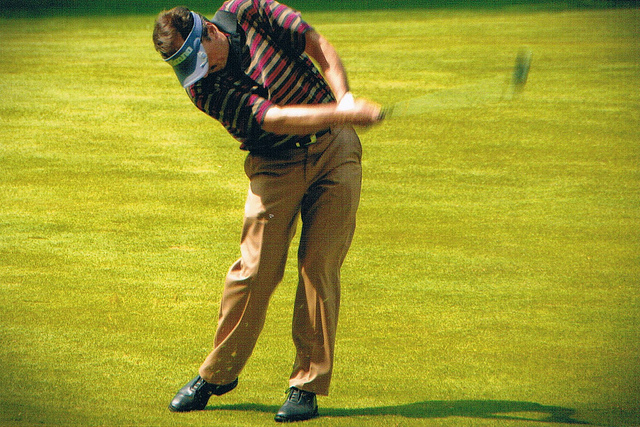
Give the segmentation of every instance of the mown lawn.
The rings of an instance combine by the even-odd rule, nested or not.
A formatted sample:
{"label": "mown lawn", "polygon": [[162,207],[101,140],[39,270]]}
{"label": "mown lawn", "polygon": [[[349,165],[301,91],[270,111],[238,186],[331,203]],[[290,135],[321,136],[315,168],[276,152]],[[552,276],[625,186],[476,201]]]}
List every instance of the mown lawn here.
{"label": "mown lawn", "polygon": [[[385,104],[508,74],[518,47],[527,45],[535,52],[528,86],[520,100],[483,107],[446,109],[388,122],[363,132],[365,178],[357,235],[343,270],[343,301],[332,395],[320,400],[321,417],[304,425],[341,426],[532,426],[579,423],[613,426],[640,425],[640,93],[640,10],[560,11],[512,11],[315,12],[303,15],[341,51],[355,93]],[[0,425],[269,425],[283,398],[293,357],[289,326],[296,281],[294,247],[285,279],[274,298],[265,330],[235,392],[214,400],[202,413],[174,414],[165,409],[174,392],[193,376],[212,342],[223,276],[236,257],[247,181],[242,172],[244,154],[217,123],[195,110],[151,45],[152,15],[97,18],[0,19],[0,365]]]}

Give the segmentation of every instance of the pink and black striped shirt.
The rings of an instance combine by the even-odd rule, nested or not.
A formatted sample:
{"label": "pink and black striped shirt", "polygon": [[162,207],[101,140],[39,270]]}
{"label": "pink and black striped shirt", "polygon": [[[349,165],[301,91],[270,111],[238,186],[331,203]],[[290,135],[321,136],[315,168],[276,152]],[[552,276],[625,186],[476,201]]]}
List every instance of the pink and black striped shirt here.
{"label": "pink and black striped shirt", "polygon": [[274,105],[315,104],[334,102],[335,99],[329,86],[319,71],[305,53],[305,32],[311,28],[296,11],[273,0],[229,0],[220,9],[235,13],[244,34],[236,54],[230,51],[230,58],[224,70],[210,74],[187,89],[187,93],[198,108],[220,122],[232,136],[242,143],[241,148],[252,151],[260,151],[290,148],[300,141],[301,136],[277,135],[263,131],[261,127],[267,110]]}

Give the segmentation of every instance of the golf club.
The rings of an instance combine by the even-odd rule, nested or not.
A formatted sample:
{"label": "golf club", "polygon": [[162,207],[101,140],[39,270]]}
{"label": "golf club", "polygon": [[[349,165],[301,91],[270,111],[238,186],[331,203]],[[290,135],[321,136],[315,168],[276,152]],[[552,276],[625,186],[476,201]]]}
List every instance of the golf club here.
{"label": "golf club", "polygon": [[514,69],[506,81],[503,77],[488,79],[449,89],[432,92],[420,97],[402,101],[383,107],[381,115],[383,119],[411,116],[440,110],[464,108],[512,100],[521,94],[527,81],[533,52],[528,48],[521,48],[518,53]]}

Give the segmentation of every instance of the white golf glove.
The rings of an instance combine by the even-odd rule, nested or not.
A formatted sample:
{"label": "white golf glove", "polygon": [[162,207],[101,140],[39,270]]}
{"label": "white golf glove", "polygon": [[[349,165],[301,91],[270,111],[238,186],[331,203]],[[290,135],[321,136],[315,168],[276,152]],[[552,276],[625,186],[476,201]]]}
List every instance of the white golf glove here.
{"label": "white golf glove", "polygon": [[342,98],[336,108],[337,111],[341,111],[350,109],[354,108],[355,102],[354,96],[351,92],[347,92]]}

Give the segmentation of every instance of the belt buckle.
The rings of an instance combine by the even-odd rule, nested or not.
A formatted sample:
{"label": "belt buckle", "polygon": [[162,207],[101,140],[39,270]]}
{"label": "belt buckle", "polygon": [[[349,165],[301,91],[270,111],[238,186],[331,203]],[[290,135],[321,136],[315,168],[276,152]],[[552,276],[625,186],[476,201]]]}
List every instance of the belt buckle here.
{"label": "belt buckle", "polygon": [[317,141],[317,135],[315,134],[311,134],[313,135],[309,135],[309,141],[307,142],[302,142],[300,141],[296,142],[295,146],[299,148],[307,147],[316,143]]}
{"label": "belt buckle", "polygon": [[327,130],[320,131],[316,133],[309,135],[309,141],[304,143],[298,142],[296,143],[296,147],[306,147],[315,144],[319,138],[320,138],[328,133],[330,133],[330,129],[325,129]]}
{"label": "belt buckle", "polygon": [[329,128],[322,130],[314,134],[310,135],[310,142],[306,145],[311,145],[317,142],[318,139],[329,133],[331,133],[331,129]]}

